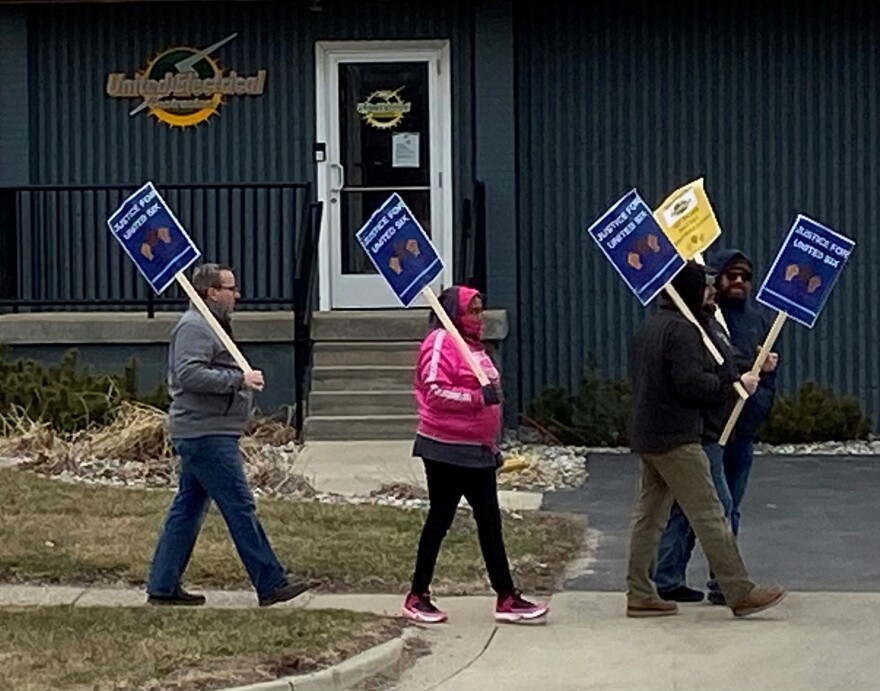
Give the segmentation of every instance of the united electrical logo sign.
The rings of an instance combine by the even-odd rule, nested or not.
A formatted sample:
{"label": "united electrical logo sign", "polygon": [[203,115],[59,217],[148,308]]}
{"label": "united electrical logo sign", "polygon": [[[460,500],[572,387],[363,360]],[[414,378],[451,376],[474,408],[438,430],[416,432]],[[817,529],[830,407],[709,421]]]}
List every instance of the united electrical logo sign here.
{"label": "united electrical logo sign", "polygon": [[233,34],[206,48],[176,47],[162,52],[150,61],[142,72],[131,75],[120,72],[110,73],[107,78],[106,94],[114,98],[138,98],[142,101],[129,113],[133,116],[144,111],[171,127],[189,127],[205,122],[231,97],[263,95],[265,87],[267,70],[262,69],[251,75],[240,75],[234,70],[224,71],[212,56],[217,50],[237,36]]}

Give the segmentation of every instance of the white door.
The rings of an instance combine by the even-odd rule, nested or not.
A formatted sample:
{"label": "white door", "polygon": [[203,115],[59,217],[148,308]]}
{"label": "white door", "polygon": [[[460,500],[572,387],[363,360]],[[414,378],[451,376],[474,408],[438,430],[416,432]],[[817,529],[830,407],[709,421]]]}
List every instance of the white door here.
{"label": "white door", "polygon": [[318,164],[318,197],[325,202],[320,251],[320,309],[385,308],[402,306],[355,239],[356,231],[393,192],[399,193],[433,241],[444,264],[444,270],[433,285],[436,292],[452,283],[452,248],[451,116],[448,42],[319,42],[316,47],[317,140],[327,147]]}

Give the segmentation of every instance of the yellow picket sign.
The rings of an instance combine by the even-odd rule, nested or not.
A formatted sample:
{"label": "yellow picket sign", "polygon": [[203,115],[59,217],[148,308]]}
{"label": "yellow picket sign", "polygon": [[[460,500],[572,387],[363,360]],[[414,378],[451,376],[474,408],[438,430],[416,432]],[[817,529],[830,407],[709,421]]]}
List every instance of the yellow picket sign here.
{"label": "yellow picket sign", "polygon": [[[668,196],[654,212],[655,219],[681,256],[688,260],[693,260],[702,265],[705,263],[702,254],[722,233],[704,188],[704,178],[699,178],[681,187]],[[716,319],[729,336],[730,331],[720,311],[715,312]]]}
{"label": "yellow picket sign", "polygon": [[704,189],[702,177],[681,187],[671,194],[654,212],[655,219],[681,255],[688,260],[694,259],[702,263],[700,255],[721,235],[721,230]]}

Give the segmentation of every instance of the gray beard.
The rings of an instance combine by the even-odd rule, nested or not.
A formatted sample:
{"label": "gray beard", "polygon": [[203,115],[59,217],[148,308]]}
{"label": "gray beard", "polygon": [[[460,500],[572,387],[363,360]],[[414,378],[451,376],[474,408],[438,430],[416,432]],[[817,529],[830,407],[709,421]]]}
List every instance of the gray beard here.
{"label": "gray beard", "polygon": [[207,305],[212,313],[219,319],[228,319],[231,311],[226,308],[218,303],[210,300],[205,300],[206,305]]}

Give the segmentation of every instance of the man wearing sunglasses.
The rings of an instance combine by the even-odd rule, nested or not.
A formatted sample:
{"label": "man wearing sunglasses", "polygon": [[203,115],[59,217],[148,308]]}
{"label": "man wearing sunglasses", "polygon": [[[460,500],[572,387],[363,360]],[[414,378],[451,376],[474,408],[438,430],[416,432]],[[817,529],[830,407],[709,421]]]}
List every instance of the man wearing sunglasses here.
{"label": "man wearing sunglasses", "polygon": [[[717,252],[708,263],[717,274],[715,285],[717,290],[716,302],[730,331],[730,339],[734,347],[738,369],[742,371],[751,367],[769,330],[769,320],[751,300],[753,269],[751,260],[740,249],[728,249]],[[740,509],[752,464],[754,439],[759,428],[770,412],[775,396],[778,356],[775,352],[770,354],[762,369],[757,390],[746,402],[724,451],[724,469],[731,497],[730,522],[734,535],[738,535],[740,524]],[[710,589],[708,599],[714,604],[726,604],[721,591]]]}

